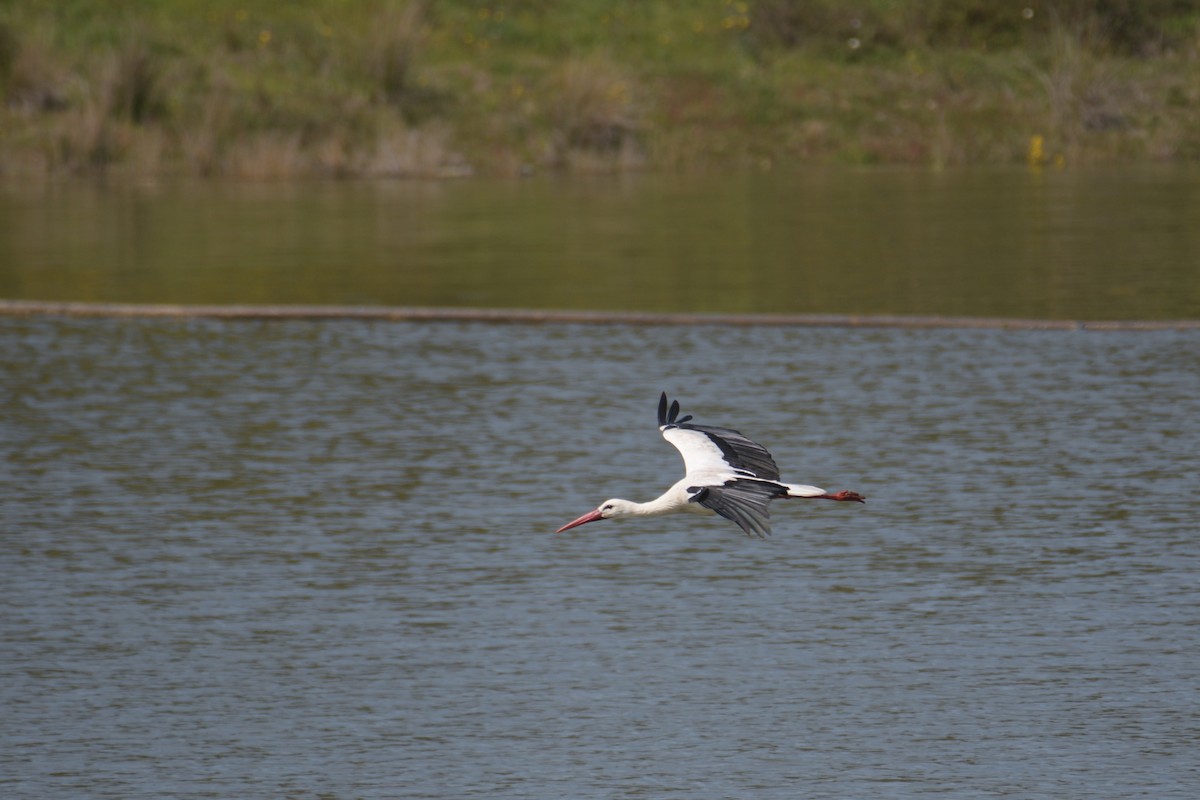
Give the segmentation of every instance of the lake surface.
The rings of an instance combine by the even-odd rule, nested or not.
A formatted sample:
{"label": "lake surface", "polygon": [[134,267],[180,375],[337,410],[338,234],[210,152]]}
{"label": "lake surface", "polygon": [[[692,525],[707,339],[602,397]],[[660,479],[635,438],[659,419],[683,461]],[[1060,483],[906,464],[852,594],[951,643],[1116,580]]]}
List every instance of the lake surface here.
{"label": "lake surface", "polygon": [[0,296],[6,299],[165,303],[271,303],[609,310],[671,312],[906,314],[1104,320],[1200,319],[1200,165],[1171,165],[1054,171],[1008,170],[818,169],[746,175],[652,175],[570,180],[252,184],[208,183],[112,185],[80,183],[0,184]]}
{"label": "lake surface", "polygon": [[[1200,694],[1196,689],[1200,631],[1200,336],[1194,331],[1116,332],[940,331],[311,322],[72,320],[0,318],[0,556],[0,795],[13,798],[679,798],[1194,798],[1200,795]],[[665,388],[700,422],[733,425],[770,446],[789,480],[864,492],[869,504],[776,503],[772,540],[747,540],[730,522],[689,516],[591,524],[559,536],[549,532],[612,495],[648,500],[677,478],[680,459],[655,430],[655,401]]]}

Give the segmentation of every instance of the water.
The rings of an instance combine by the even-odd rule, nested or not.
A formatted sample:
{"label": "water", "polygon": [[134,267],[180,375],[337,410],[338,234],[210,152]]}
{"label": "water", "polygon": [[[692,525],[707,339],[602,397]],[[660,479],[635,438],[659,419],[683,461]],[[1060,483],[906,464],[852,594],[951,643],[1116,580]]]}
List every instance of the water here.
{"label": "water", "polygon": [[896,314],[1115,320],[1200,319],[1200,166],[1172,165],[1060,171],[1000,170],[822,169],[746,175],[646,176],[571,180],[258,184],[192,183],[139,186],[68,183],[31,186],[0,183],[0,296],[9,299],[171,303],[312,303],[659,311]]}
{"label": "water", "polygon": [[[1195,798],[1200,790],[1200,698],[1197,693],[1200,346],[1196,332],[1053,332],[610,327],[356,322],[168,322],[0,318],[3,580],[0,584],[0,795],[15,798],[852,798]],[[701,422],[732,424],[771,447],[787,479],[866,493],[867,506],[796,501],[776,507],[772,540],[747,540],[730,522],[690,516],[592,524],[557,537],[549,532],[612,495],[648,500],[677,477],[679,458],[655,431],[655,401],[666,388]]]}

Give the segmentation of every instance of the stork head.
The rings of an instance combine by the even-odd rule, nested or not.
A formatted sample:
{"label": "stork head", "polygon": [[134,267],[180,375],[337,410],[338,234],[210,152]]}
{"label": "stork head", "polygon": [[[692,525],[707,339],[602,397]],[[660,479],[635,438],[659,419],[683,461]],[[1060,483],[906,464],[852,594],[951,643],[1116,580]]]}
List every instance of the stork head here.
{"label": "stork head", "polygon": [[554,533],[559,533],[593,521],[623,517],[632,514],[634,504],[626,500],[616,498],[605,501],[598,507],[558,529]]}

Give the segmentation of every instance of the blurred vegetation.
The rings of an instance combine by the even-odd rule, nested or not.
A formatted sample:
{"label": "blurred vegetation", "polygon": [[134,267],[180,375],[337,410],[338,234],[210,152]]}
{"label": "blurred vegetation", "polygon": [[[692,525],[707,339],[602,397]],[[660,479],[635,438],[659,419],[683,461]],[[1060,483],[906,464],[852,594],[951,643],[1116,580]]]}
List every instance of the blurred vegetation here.
{"label": "blurred vegetation", "polygon": [[791,161],[949,165],[1004,162],[1063,163],[1200,158],[1200,0],[676,0],[410,0],[258,0],[0,0],[0,175],[111,171],[251,177],[512,174],[549,169],[584,171],[774,165]]}

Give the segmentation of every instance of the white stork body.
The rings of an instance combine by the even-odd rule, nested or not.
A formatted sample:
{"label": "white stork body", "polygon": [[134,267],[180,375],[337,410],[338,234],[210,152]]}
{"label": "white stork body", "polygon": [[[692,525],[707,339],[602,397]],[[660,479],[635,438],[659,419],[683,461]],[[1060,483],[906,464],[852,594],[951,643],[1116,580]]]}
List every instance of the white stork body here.
{"label": "white stork body", "polygon": [[664,438],[679,450],[684,461],[686,475],[655,500],[643,503],[613,498],[555,532],[562,532],[589,522],[631,516],[652,516],[683,512],[721,515],[737,523],[748,536],[768,537],[770,533],[768,503],[776,498],[817,498],[841,501],[866,502],[861,495],[846,490],[831,495],[819,487],[782,483],[774,460],[765,448],[731,429],[689,424],[690,415],[678,419],[679,405],[677,400],[669,405],[664,392],[658,405],[659,426]]}

